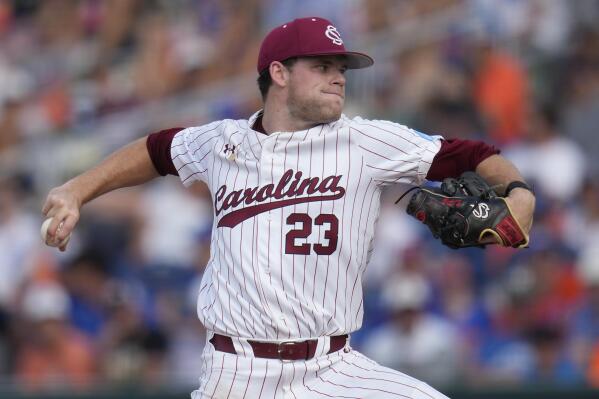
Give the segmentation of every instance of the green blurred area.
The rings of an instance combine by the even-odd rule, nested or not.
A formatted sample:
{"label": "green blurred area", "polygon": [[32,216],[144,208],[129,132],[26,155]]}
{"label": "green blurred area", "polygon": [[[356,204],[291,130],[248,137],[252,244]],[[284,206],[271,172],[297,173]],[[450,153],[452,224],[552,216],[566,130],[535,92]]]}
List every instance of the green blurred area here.
{"label": "green blurred area", "polygon": [[[545,386],[541,387],[498,389],[491,389],[477,390],[458,388],[443,392],[453,399],[566,399],[594,399],[599,398],[599,390],[594,390],[583,388],[569,388]],[[162,399],[188,398],[191,392],[171,390],[154,390],[150,392],[147,388],[139,387],[131,387],[126,389],[116,390],[100,390],[87,392],[83,394],[64,393],[44,394],[44,398],[49,399]],[[40,398],[39,394],[28,394],[7,390],[0,390],[0,399],[27,399]]]}
{"label": "green blurred area", "polygon": [[[50,394],[44,393],[43,397],[51,399],[122,399],[126,398],[133,399],[155,399],[186,398],[190,396],[190,392],[180,391],[165,391],[159,390],[151,393],[143,389],[126,389],[127,390],[92,391],[80,394],[64,393],[58,393]],[[40,394],[29,394],[12,391],[4,391],[0,390],[0,397],[4,399],[29,399],[40,398]]]}

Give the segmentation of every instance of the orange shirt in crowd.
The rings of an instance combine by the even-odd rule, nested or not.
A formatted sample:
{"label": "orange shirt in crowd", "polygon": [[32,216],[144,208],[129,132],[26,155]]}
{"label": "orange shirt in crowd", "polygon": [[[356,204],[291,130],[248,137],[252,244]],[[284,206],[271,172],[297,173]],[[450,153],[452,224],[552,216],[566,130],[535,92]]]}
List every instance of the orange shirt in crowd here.
{"label": "orange shirt in crowd", "polygon": [[81,389],[87,388],[92,384],[97,369],[92,351],[92,347],[82,335],[63,325],[64,333],[50,344],[40,344],[24,343],[18,354],[16,375],[24,390],[38,391],[42,389],[54,388]]}
{"label": "orange shirt in crowd", "polygon": [[474,96],[478,108],[488,122],[489,135],[496,143],[505,144],[518,140],[524,132],[526,114],[528,107],[528,88],[526,72],[517,60],[506,54],[492,51],[485,56],[484,61],[473,82]]}

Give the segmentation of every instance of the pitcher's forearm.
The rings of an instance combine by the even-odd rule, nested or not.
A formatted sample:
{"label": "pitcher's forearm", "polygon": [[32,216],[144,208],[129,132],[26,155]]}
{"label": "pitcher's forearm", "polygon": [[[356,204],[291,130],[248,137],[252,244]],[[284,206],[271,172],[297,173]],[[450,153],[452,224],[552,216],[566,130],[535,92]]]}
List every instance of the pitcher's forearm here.
{"label": "pitcher's forearm", "polygon": [[[42,208],[42,213],[47,217],[52,219],[47,229],[46,242],[54,242],[61,243],[71,234],[80,217],[80,210],[83,205],[103,194],[116,189],[141,184],[159,176],[152,162],[146,147],[146,138],[140,138],[110,155],[98,165],[50,191]],[[66,250],[66,243],[60,247],[61,252]]]}
{"label": "pitcher's forearm", "polygon": [[146,146],[146,137],[137,140],[131,143],[110,155],[98,165],[65,183],[65,187],[68,187],[71,192],[75,193],[82,205],[98,197],[103,194],[119,188],[139,185],[159,176],[149,156]]}
{"label": "pitcher's forearm", "polygon": [[482,176],[491,186],[495,186],[497,192],[502,194],[509,183],[513,181],[524,181],[524,178],[515,166],[511,162],[499,155],[493,155],[482,161],[477,167],[476,172]]}
{"label": "pitcher's forearm", "polygon": [[[524,181],[524,179],[516,167],[508,160],[498,155],[493,155],[481,162],[478,166],[476,170],[491,186],[498,186],[496,191],[500,194],[504,194],[507,187],[511,182],[518,181]],[[506,200],[514,216],[523,230],[525,234],[528,234],[532,226],[536,199],[532,192],[522,188],[517,188],[510,191]]]}

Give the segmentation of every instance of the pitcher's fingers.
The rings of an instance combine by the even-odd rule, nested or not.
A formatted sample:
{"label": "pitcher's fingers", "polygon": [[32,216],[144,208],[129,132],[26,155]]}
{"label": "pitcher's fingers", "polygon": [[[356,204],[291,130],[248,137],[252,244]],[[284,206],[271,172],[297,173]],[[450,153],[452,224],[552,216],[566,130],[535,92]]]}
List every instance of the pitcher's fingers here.
{"label": "pitcher's fingers", "polygon": [[52,207],[52,203],[48,200],[50,199],[46,199],[46,200],[43,205],[42,210],[42,214],[45,216],[49,216],[48,213]]}
{"label": "pitcher's fingers", "polygon": [[47,235],[54,239],[58,233],[62,232],[65,218],[67,217],[67,211],[63,211],[49,217],[52,217],[52,221],[49,226],[47,230]]}
{"label": "pitcher's fingers", "polygon": [[42,209],[42,213],[46,218],[53,217],[60,211],[60,207],[54,202],[47,200],[44,205]]}
{"label": "pitcher's fingers", "polygon": [[50,217],[59,210],[65,206],[65,201],[51,191],[47,196],[42,208],[42,212],[45,216]]}
{"label": "pitcher's fingers", "polygon": [[[62,224],[60,228],[57,232],[57,240],[61,241],[65,239],[73,230],[75,226],[79,219],[79,215],[77,214],[70,213],[62,220]],[[65,247],[66,249],[66,244]]]}

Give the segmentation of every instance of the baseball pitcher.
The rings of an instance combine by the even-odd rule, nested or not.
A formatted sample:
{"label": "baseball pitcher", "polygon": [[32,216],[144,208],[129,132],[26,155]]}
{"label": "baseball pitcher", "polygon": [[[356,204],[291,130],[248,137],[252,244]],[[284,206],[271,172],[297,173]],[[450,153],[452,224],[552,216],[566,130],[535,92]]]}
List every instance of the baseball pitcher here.
{"label": "baseball pitcher", "polygon": [[[346,117],[342,112],[345,98],[346,70],[370,67],[374,60],[365,54],[346,50],[340,31],[328,20],[314,17],[297,19],[274,28],[262,42],[257,62],[258,82],[264,106],[246,120],[221,120],[197,127],[169,129],[144,137],[117,151],[95,167],[49,192],[42,212],[53,220],[48,229],[49,240],[63,243],[78,222],[81,206],[102,194],[121,187],[141,184],[160,175],[177,175],[186,186],[199,179],[209,186],[214,207],[211,254],[199,292],[197,312],[208,333],[198,388],[191,398],[447,398],[424,382],[382,366],[351,348],[349,335],[361,327],[363,312],[362,276],[369,260],[382,189],[389,184],[404,183],[420,186],[427,180],[446,181],[444,191],[421,190],[413,195],[409,211],[456,247],[491,243],[517,247],[526,246],[536,199],[518,171],[493,147],[478,141],[450,140],[421,133],[394,122]],[[498,193],[492,196],[486,188],[476,194],[464,190],[468,182],[459,176],[468,171],[475,172]],[[460,186],[453,191],[448,189],[449,183]]]}

